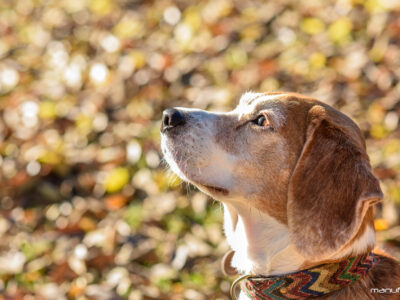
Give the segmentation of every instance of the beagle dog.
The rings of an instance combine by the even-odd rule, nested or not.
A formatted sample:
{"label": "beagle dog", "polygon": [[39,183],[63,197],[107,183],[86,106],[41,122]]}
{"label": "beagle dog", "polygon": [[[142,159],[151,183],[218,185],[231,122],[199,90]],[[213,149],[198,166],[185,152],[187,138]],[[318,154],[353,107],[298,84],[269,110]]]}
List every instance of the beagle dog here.
{"label": "beagle dog", "polygon": [[161,148],[167,162],[172,170],[181,178],[222,203],[224,210],[224,230],[229,244],[234,251],[227,256],[226,269],[232,273],[231,265],[240,275],[240,299],[305,299],[309,298],[326,299],[400,299],[400,268],[397,262],[386,254],[374,250],[375,236],[373,217],[373,205],[384,198],[378,181],[372,172],[363,136],[357,125],[348,117],[325,103],[295,93],[247,93],[242,96],[238,105],[232,112],[215,113],[197,109],[177,108],[168,109],[163,112],[161,129],[162,137]]}

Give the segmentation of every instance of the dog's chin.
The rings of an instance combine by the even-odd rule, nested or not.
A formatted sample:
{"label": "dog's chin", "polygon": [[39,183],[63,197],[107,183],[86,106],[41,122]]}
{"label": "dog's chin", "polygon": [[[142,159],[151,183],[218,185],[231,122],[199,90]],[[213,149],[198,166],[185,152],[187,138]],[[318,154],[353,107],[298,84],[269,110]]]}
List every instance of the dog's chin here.
{"label": "dog's chin", "polygon": [[205,193],[217,199],[223,196],[225,196],[229,195],[229,191],[227,188],[217,185],[213,184],[209,184],[199,179],[188,172],[184,172],[180,169],[179,168],[177,173],[173,168],[172,168],[176,175],[178,175],[182,180],[191,184],[195,186],[200,190]]}
{"label": "dog's chin", "polygon": [[191,181],[191,183],[197,187],[202,191],[207,194],[217,199],[224,196],[228,196],[229,195],[229,191],[227,188],[219,186],[202,183],[195,182]]}
{"label": "dog's chin", "polygon": [[198,179],[196,176],[194,176],[188,172],[183,172],[180,168],[179,171],[175,172],[182,180],[194,185],[195,186],[200,190],[218,200],[222,197],[225,196],[229,195],[229,191],[230,190],[225,187],[213,184],[210,184]]}
{"label": "dog's chin", "polygon": [[224,187],[212,184],[204,183],[205,182],[200,182],[197,180],[189,180],[188,182],[192,184],[198,188],[201,191],[217,200],[219,200],[229,195],[229,189],[228,189]]}

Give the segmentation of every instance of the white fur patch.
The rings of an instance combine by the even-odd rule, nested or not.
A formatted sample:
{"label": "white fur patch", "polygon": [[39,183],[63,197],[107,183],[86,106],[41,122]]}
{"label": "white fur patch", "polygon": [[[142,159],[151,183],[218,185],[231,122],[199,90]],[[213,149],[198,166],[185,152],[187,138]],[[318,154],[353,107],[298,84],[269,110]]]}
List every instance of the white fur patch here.
{"label": "white fur patch", "polygon": [[348,247],[344,250],[337,253],[330,257],[332,259],[338,259],[346,256],[353,255],[357,255],[365,253],[366,249],[370,248],[374,246],[376,242],[375,233],[374,229],[370,226],[367,226],[367,227],[364,233]]}
{"label": "white fur patch", "polygon": [[[254,114],[256,112],[256,108],[263,103],[266,103],[271,100],[278,99],[282,95],[269,95],[261,93],[246,92],[241,98],[238,105],[234,111],[239,114],[239,119],[246,115]],[[268,115],[268,116],[272,118],[275,126],[279,127],[284,125],[285,121],[285,116],[279,107],[272,105],[264,110],[258,111],[260,112],[265,111]]]}
{"label": "white fur patch", "polygon": [[167,139],[163,138],[162,141],[161,146],[164,157],[173,172],[177,175],[182,179],[186,181],[188,180],[185,175],[181,170],[179,166],[178,167],[178,162],[176,162],[172,154],[170,149],[169,151],[168,143]]}
{"label": "white fur patch", "polygon": [[[232,265],[240,271],[246,274],[250,273],[268,275],[282,274],[296,270],[305,261],[296,251],[294,247],[290,245],[288,228],[268,215],[260,211],[245,204],[230,201],[228,205],[224,204],[225,211],[224,228],[227,239],[235,254],[232,260]],[[240,215],[235,228],[232,222],[232,218],[230,214],[233,210]]]}
{"label": "white fur patch", "polygon": [[250,92],[246,92],[241,96],[239,105],[243,103],[244,104],[248,105],[252,101],[258,97],[262,96],[263,94],[264,93],[259,93],[248,91]]}

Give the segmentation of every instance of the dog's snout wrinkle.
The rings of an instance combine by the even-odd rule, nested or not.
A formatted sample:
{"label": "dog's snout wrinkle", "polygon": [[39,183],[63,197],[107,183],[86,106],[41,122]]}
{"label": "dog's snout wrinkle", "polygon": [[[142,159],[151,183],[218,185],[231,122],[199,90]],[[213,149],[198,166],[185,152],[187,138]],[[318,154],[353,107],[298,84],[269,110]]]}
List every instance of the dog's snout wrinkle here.
{"label": "dog's snout wrinkle", "polygon": [[164,132],[169,129],[176,127],[185,123],[185,117],[183,113],[178,110],[174,108],[172,108],[164,110],[162,118],[161,131]]}

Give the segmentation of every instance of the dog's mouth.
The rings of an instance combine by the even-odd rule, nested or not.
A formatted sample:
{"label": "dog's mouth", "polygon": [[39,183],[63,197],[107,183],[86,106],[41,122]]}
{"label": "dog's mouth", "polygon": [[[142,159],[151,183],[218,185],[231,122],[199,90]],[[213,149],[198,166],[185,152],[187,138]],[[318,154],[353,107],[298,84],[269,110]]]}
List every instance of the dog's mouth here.
{"label": "dog's mouth", "polygon": [[224,195],[228,195],[229,193],[229,191],[225,188],[216,186],[208,185],[201,185],[204,187],[209,191],[212,193]]}

